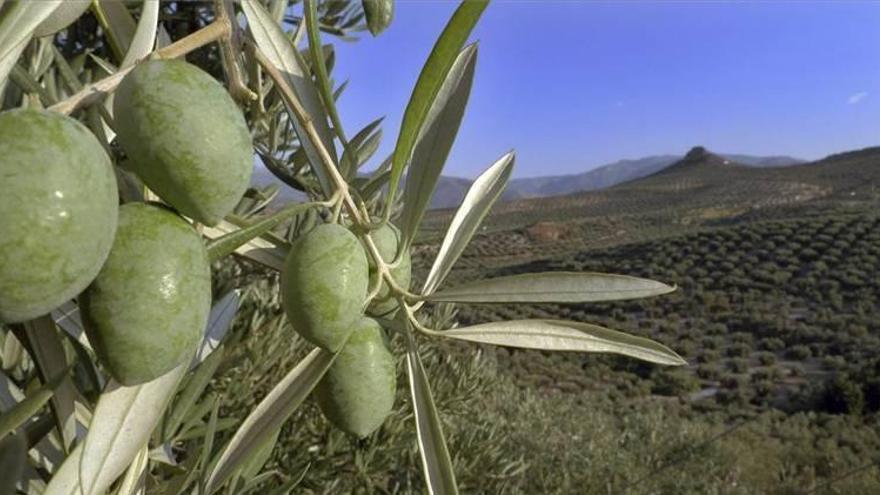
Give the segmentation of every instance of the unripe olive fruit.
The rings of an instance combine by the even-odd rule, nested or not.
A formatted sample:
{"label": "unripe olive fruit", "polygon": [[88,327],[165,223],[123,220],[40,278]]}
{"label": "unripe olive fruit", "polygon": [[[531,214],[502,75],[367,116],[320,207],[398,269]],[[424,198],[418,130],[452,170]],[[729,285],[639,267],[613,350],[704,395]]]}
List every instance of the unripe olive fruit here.
{"label": "unripe olive fruit", "polygon": [[13,323],[28,320],[47,313],[82,291],[97,275],[110,250],[117,224],[118,196],[116,181],[110,159],[97,139],[80,123],[59,113],[26,109],[0,113],[0,239],[0,322]]}
{"label": "unripe olive fruit", "polygon": [[[392,263],[397,255],[398,247],[400,240],[400,231],[388,222],[370,233],[380,255],[386,263]],[[398,303],[391,293],[387,283],[383,281],[378,294],[371,302],[367,310],[368,315],[389,318],[398,310]],[[408,250],[401,254],[400,262],[390,270],[392,276],[400,287],[408,289],[411,281],[411,257]],[[369,256],[370,282],[375,282],[378,275],[375,261]]]}
{"label": "unripe olive fruit", "polygon": [[132,170],[139,175],[146,185],[181,213],[207,225],[214,225],[234,208],[249,184],[253,166],[253,149],[248,128],[241,112],[222,85],[198,67],[179,60],[150,60],[139,64],[125,77],[115,93],[114,115],[119,142],[130,159]]}
{"label": "unripe olive fruit", "polygon": [[120,208],[118,231],[108,259],[98,276],[80,298],[80,308],[87,335],[98,356],[115,380],[125,385],[133,385],[153,380],[192,358],[205,330],[211,302],[211,277],[207,252],[200,236],[189,224],[173,212],[163,207],[140,203],[129,203]]}
{"label": "unripe olive fruit", "polygon": [[368,282],[367,258],[356,236],[338,224],[322,224],[304,235],[294,243],[285,261],[281,278],[281,292],[283,308],[293,328],[304,338],[315,345],[334,352],[339,349],[353,329],[353,325],[362,317]]}
{"label": "unripe olive fruit", "polygon": [[369,318],[362,318],[357,323],[353,333],[315,389],[316,398],[321,411],[330,422],[345,432],[362,437],[369,435],[379,427],[392,409],[396,387],[395,360],[385,344],[385,338],[382,330],[376,321]]}

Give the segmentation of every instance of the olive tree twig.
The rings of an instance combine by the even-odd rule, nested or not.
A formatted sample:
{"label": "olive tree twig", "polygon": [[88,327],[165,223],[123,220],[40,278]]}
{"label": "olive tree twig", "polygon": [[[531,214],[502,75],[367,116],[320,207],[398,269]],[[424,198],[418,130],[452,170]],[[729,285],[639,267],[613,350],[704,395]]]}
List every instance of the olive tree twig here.
{"label": "olive tree twig", "polygon": [[227,26],[226,32],[218,41],[228,80],[230,93],[235,100],[244,103],[249,103],[257,99],[258,95],[245,84],[239,56],[238,55],[241,51],[241,41],[239,35],[239,27],[234,21],[234,15],[229,15],[233,11],[232,0],[214,0],[215,14],[215,23],[221,23]]}
{"label": "olive tree twig", "polygon": [[[74,111],[102,100],[106,95],[117,87],[128,72],[135,67],[131,66],[120,70],[112,75],[86,86],[81,90],[62,101],[53,105],[48,109],[67,115]],[[213,22],[205,27],[165,47],[154,52],[155,56],[165,59],[177,58],[224,37],[230,29],[228,22]]]}
{"label": "olive tree twig", "polygon": [[390,271],[390,266],[382,257],[375,243],[370,234],[370,219],[362,214],[361,210],[350,193],[348,184],[340,173],[337,166],[319,135],[314,125],[312,116],[307,112],[285,76],[262,52],[250,39],[245,42],[253,46],[253,52],[257,61],[274,83],[287,105],[314,145],[322,161],[321,165],[326,169],[347,211],[356,224],[363,230],[362,238],[370,255],[376,262],[376,268],[380,278],[385,280],[391,292],[407,297],[416,298],[396,282]]}

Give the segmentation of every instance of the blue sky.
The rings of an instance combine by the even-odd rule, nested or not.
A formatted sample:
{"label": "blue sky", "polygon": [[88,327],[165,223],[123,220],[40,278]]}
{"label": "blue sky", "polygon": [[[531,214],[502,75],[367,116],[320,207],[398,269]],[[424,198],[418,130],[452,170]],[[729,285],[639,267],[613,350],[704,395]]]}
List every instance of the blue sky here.
{"label": "blue sky", "polygon": [[[477,70],[468,110],[444,173],[471,178],[512,147],[518,152],[516,177],[578,173],[611,161],[654,154],[683,153],[696,144],[717,151],[754,154],[787,154],[812,160],[839,151],[880,144],[880,2],[643,2],[541,1],[509,0],[490,3],[472,37],[479,42]],[[391,152],[403,111],[424,60],[457,4],[452,1],[397,0],[393,25],[376,39],[365,33],[357,43],[337,42],[336,81],[351,80],[338,105],[348,134],[352,135],[377,116],[386,115],[381,157]]]}

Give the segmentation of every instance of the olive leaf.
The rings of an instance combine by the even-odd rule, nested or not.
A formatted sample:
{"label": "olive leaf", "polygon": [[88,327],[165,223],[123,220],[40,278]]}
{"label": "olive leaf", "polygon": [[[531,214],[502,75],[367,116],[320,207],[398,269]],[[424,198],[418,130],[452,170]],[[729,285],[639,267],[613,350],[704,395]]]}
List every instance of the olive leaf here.
{"label": "olive leaf", "polygon": [[[112,380],[99,399],[94,412],[78,463],[79,485],[84,495],[104,493],[116,479],[129,465],[147,443],[152,432],[162,415],[189,366],[188,361],[155,380],[137,386],[123,386]],[[72,456],[65,463],[71,462]]]}
{"label": "olive leaf", "polygon": [[404,200],[400,223],[404,246],[409,246],[415,234],[433,195],[439,178],[460,126],[471,90],[477,58],[477,44],[470,44],[458,54],[433,103],[430,108],[413,150],[411,163],[407,173],[404,189]]}
{"label": "olive leaf", "polygon": [[65,373],[40,386],[39,388],[30,392],[25,399],[18,403],[11,409],[0,415],[0,438],[5,437],[9,433],[13,431],[26,422],[38,412],[51,398],[54,394],[55,389],[63,382],[61,381],[69,375],[66,371]]}
{"label": "olive leaf", "polygon": [[659,364],[678,366],[687,364],[685,360],[669,348],[652,340],[591,324],[558,320],[532,319],[485,323],[436,333],[445,337],[474,342],[514,347],[555,351],[571,351],[619,354]]}
{"label": "olive leaf", "polygon": [[26,437],[23,433],[11,435],[0,435],[0,474],[0,494],[16,494],[16,484],[24,470],[26,465],[28,448]]}
{"label": "olive leaf", "polygon": [[508,276],[476,281],[440,291],[430,295],[425,299],[436,302],[491,303],[511,302],[534,303],[550,302],[563,303],[577,303],[622,300],[660,295],[673,292],[676,288],[656,281],[629,276],[598,273],[559,272],[546,272]]}
{"label": "olive leaf", "polygon": [[192,408],[209,384],[219,366],[223,362],[224,348],[220,347],[203,361],[195,370],[183,386],[167,416],[163,426],[163,439],[167,441],[172,439],[189,414]]}
{"label": "olive leaf", "polygon": [[36,1],[17,1],[5,6],[0,17],[0,97],[2,95],[8,75],[23,52],[34,31],[46,19],[61,5],[61,0]]}
{"label": "olive leaf", "polygon": [[68,365],[66,354],[56,326],[52,318],[48,316],[42,316],[21,325],[27,347],[36,364],[44,383],[49,381],[58,376],[64,376],[61,383],[55,388],[55,392],[50,401],[51,408],[55,419],[57,428],[63,441],[62,450],[68,451],[76,439],[75,400],[80,396],[71,378],[66,376]]}
{"label": "olive leaf", "polygon": [[233,289],[228,292],[212,305],[207,324],[204,337],[193,360],[194,365],[202,362],[216,349],[220,346],[223,339],[230,328],[239,307],[241,290],[237,289]]}
{"label": "olive leaf", "polygon": [[136,22],[129,11],[125,2],[121,2],[117,0],[98,0],[93,2],[93,11],[97,19],[106,32],[108,40],[117,60],[123,60],[127,51],[134,38],[137,27]]}
{"label": "olive leaf", "polygon": [[429,493],[438,495],[457,494],[458,490],[452,465],[441,423],[426,374],[411,333],[406,333],[407,343],[407,369],[419,447],[424,475]]}
{"label": "olive leaf", "polygon": [[146,470],[149,460],[149,450],[147,445],[145,444],[132,461],[125,474],[121,480],[119,486],[116,490],[115,495],[133,495],[137,493],[144,493]]}
{"label": "olive leaf", "polygon": [[[304,16],[308,41],[308,47],[311,58],[311,64],[317,80],[317,88],[333,127],[343,146],[345,152],[351,154],[351,147],[345,136],[342,124],[335,104],[332,85],[328,72],[328,65],[321,42],[316,2],[315,0],[304,0]],[[347,176],[345,163],[343,159],[343,174]],[[330,55],[333,56],[332,45]]]}
{"label": "olive leaf", "polygon": [[317,348],[308,355],[284,377],[248,416],[225,447],[210,472],[204,494],[209,495],[221,487],[227,478],[244,465],[283,424],[305,399],[329,368],[335,358],[335,354]]}
{"label": "olive leaf", "polygon": [[476,179],[469,189],[461,205],[455,214],[444,238],[424,285],[422,294],[429,295],[435,291],[445,278],[473,236],[483,219],[488,213],[504,189],[511,174],[515,160],[514,152],[509,152],[499,159]]}
{"label": "olive leaf", "polygon": [[461,3],[436,42],[428,59],[423,67],[406,108],[393,155],[391,176],[389,185],[387,206],[389,214],[403,173],[410,160],[417,137],[440,89],[468,37],[488,4],[488,0],[474,0]]}
{"label": "olive leaf", "polygon": [[128,45],[125,55],[120,67],[124,68],[132,65],[140,59],[148,55],[154,48],[158,23],[160,2],[157,0],[144,0],[142,5],[140,19]]}
{"label": "olive leaf", "polygon": [[355,175],[356,170],[372,156],[378,148],[382,135],[382,131],[379,127],[385,118],[381,117],[369,123],[353,137],[343,155],[341,161],[345,168],[346,177],[351,177]]}
{"label": "olive leaf", "polygon": [[63,29],[72,23],[87,11],[91,5],[92,0],[64,0],[58,8],[38,26],[34,32],[35,37],[49,36]]}
{"label": "olive leaf", "polygon": [[207,228],[203,233],[211,239],[207,245],[210,262],[214,262],[234,252],[241,254],[249,252],[248,247],[267,247],[260,243],[252,242],[286,220],[294,217],[302,211],[319,206],[315,203],[300,203],[289,206],[270,216],[239,229],[229,222],[221,222],[213,228]]}
{"label": "olive leaf", "polygon": [[[312,122],[325,148],[332,154],[334,150],[332,135],[318,94],[306,70],[300,62],[294,45],[271,16],[259,2],[248,0],[241,3],[251,33],[257,45],[263,53],[286,77],[288,83],[297,95],[308,115],[312,116]],[[333,191],[332,182],[314,143],[310,141],[308,134],[296,118],[291,117],[292,123],[326,196],[330,197]]]}
{"label": "olive leaf", "polygon": [[373,36],[377,36],[389,26],[392,21],[394,8],[394,0],[362,0],[362,4],[367,23],[368,29]]}

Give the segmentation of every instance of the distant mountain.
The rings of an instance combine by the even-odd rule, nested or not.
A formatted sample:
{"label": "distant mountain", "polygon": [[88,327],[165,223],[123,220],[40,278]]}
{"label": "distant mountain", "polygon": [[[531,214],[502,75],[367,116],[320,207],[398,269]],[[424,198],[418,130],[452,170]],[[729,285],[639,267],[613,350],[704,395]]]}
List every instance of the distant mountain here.
{"label": "distant mountain", "polygon": [[[515,179],[511,180],[502,197],[503,201],[532,198],[559,196],[605,188],[651,175],[658,172],[683,159],[682,155],[654,155],[636,159],[624,159],[595,168],[583,173],[577,174]],[[460,204],[473,180],[455,177],[443,176],[439,181],[431,203],[432,208],[438,209],[455,207]],[[721,154],[720,156],[732,162],[747,166],[764,168],[789,166],[805,163],[804,160],[786,156],[760,156],[737,154]],[[256,167],[252,182],[256,185],[265,185],[277,180],[269,171],[261,167]],[[304,195],[285,187],[280,194],[279,201],[284,202],[303,199]]]}
{"label": "distant mountain", "polygon": [[[502,196],[502,200],[509,200],[559,196],[605,188],[651,175],[683,159],[682,155],[656,155],[635,159],[625,159],[601,166],[580,174],[515,179],[511,180]],[[460,204],[471,182],[467,179],[448,177],[441,178],[431,204],[434,209],[455,207]],[[739,154],[720,154],[719,156],[728,161],[746,166],[759,168],[782,167],[806,163],[803,160],[787,156],[759,156]]]}

